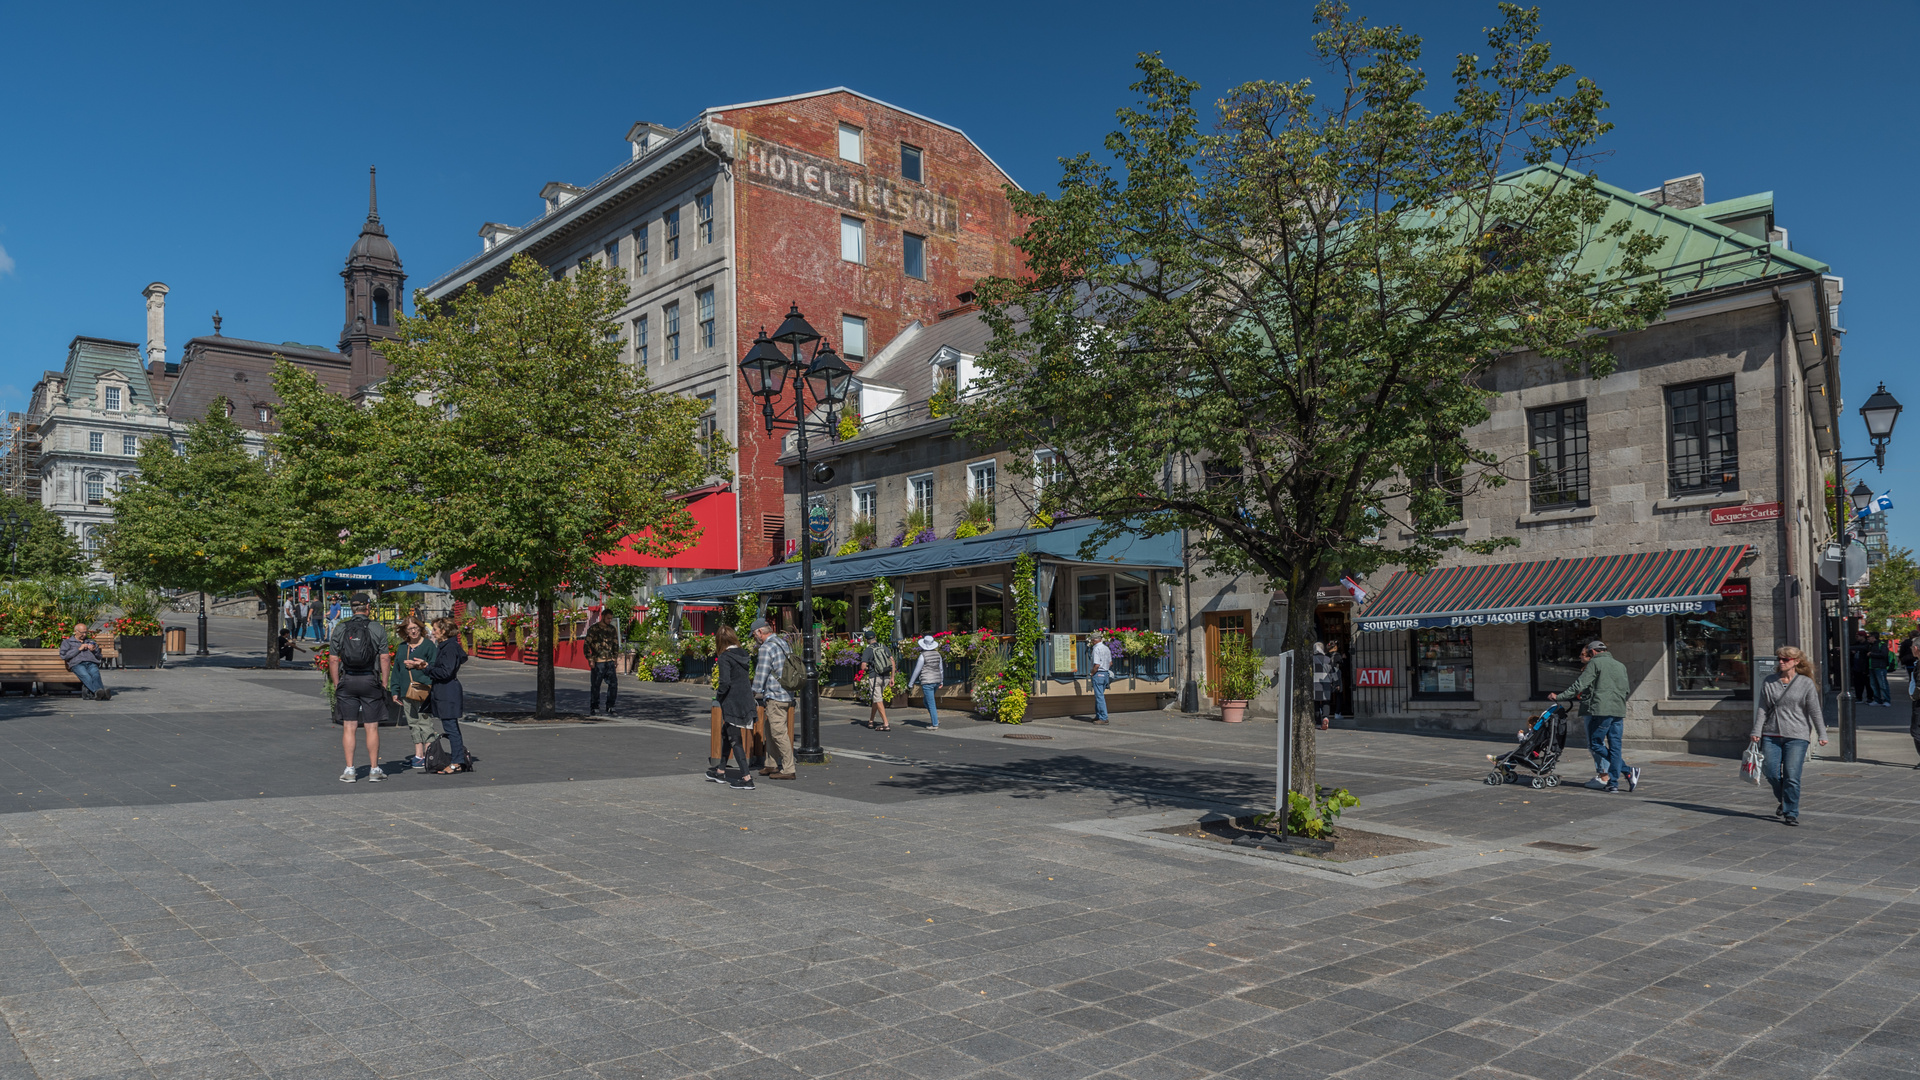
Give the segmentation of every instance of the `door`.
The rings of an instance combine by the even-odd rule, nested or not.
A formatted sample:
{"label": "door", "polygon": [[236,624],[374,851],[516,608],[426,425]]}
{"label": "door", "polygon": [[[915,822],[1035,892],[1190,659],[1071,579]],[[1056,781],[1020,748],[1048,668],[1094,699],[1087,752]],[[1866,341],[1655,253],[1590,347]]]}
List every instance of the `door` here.
{"label": "door", "polygon": [[1219,665],[1220,644],[1223,635],[1235,634],[1246,635],[1250,633],[1250,611],[1206,612],[1204,618],[1206,654],[1206,670],[1200,682],[1203,688],[1214,673],[1220,670]]}

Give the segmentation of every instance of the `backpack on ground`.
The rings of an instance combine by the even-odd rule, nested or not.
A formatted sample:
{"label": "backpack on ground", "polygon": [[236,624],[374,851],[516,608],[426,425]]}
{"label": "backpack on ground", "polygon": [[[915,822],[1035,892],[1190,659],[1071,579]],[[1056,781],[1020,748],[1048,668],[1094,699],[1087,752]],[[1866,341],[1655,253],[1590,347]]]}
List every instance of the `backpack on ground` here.
{"label": "backpack on ground", "polygon": [[[443,734],[436,736],[427,743],[424,758],[426,772],[438,774],[454,763],[449,750],[447,737]],[[472,764],[478,760],[468,751],[463,767],[470,769]]]}
{"label": "backpack on ground", "polygon": [[805,670],[803,662],[793,649],[789,649],[777,675],[777,681],[781,688],[790,693],[797,691],[805,678]]}
{"label": "backpack on ground", "polygon": [[377,662],[378,650],[373,639],[371,621],[364,617],[354,617],[344,622],[340,654],[344,672],[364,674],[374,671]]}

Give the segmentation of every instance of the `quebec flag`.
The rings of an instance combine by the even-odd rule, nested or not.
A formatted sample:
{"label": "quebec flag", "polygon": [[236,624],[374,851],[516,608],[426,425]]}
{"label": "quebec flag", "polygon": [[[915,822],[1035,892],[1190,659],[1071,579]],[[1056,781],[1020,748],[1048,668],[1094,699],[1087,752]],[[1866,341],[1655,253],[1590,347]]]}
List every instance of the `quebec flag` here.
{"label": "quebec flag", "polygon": [[1857,517],[1864,518],[1876,512],[1890,511],[1893,507],[1893,502],[1890,491],[1879,495],[1868,504],[1857,512]]}

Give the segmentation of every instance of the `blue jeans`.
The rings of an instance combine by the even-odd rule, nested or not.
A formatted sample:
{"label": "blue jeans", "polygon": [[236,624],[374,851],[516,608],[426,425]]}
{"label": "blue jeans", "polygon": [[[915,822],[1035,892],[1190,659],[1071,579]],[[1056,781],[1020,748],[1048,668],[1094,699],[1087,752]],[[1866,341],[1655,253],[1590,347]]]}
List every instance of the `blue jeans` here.
{"label": "blue jeans", "polygon": [[1890,691],[1887,671],[1883,669],[1869,669],[1869,677],[1870,699],[1879,704],[1885,706],[1890,704]]}
{"label": "blue jeans", "polygon": [[1108,709],[1106,697],[1107,688],[1111,684],[1113,677],[1110,672],[1098,671],[1093,673],[1091,680],[1095,704],[1095,718],[1097,722],[1104,722],[1108,720]]}
{"label": "blue jeans", "polygon": [[451,759],[456,764],[464,763],[466,759],[466,751],[463,740],[459,720],[442,718],[440,722],[442,729],[448,737],[450,746],[449,751]]}
{"label": "blue jeans", "polygon": [[930,726],[938,727],[938,714],[936,702],[936,685],[923,683],[922,688]]}
{"label": "blue jeans", "polygon": [[1769,781],[1785,816],[1798,817],[1802,767],[1809,749],[1808,740],[1766,736],[1762,738],[1763,760],[1763,774]]}
{"label": "blue jeans", "polygon": [[593,662],[590,666],[590,711],[597,711],[603,683],[606,687],[606,707],[609,712],[615,707],[618,685],[615,660]]}
{"label": "blue jeans", "polygon": [[1607,774],[1609,786],[1617,786],[1625,777],[1626,768],[1622,754],[1623,718],[1618,716],[1588,716],[1587,721],[1588,744],[1595,764],[1596,774]]}
{"label": "blue jeans", "polygon": [[81,681],[86,690],[97,693],[103,689],[103,684],[100,677],[98,664],[90,662],[81,662],[73,665],[71,670]]}

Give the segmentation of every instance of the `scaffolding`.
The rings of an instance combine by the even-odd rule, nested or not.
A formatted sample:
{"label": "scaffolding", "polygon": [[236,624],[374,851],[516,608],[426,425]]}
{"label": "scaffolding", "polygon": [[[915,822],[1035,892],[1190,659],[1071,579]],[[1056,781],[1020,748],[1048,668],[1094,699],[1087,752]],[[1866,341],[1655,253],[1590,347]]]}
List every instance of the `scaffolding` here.
{"label": "scaffolding", "polygon": [[41,439],[41,416],[15,411],[8,413],[4,431],[0,436],[0,491],[38,503],[41,499],[40,475]]}

